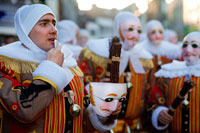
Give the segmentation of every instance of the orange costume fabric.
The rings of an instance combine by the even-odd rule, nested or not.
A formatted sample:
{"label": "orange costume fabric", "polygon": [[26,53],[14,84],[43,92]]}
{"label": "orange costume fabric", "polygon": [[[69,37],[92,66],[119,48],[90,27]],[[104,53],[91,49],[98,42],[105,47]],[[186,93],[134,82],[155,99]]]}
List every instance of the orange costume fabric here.
{"label": "orange costume fabric", "polygon": [[[56,89],[54,83],[42,77],[32,77],[32,72],[37,68],[38,64],[31,62],[26,61],[22,61],[4,56],[0,56],[0,101],[1,105],[0,116],[0,120],[1,124],[0,129],[1,132],[45,132],[43,133],[57,132],[61,133],[66,131],[77,132],[82,133],[83,109],[83,95],[84,89],[80,79],[78,75],[78,69],[71,68],[72,73],[75,75],[66,88],[62,91],[60,95],[56,95]],[[67,98],[65,94],[68,89],[70,89],[75,93],[74,103],[79,105],[81,108],[81,114],[77,117],[72,117],[70,114],[70,107]],[[24,115],[26,116],[24,120]]]}
{"label": "orange costume fabric", "polygon": [[[169,131],[174,133],[177,132],[200,132],[200,88],[200,81],[199,70],[199,66],[195,67],[197,68],[194,67],[190,69],[194,72],[189,74],[191,74],[191,79],[195,84],[196,82],[196,86],[192,88],[192,90],[186,95],[185,99],[178,107],[175,111],[173,116],[173,120],[169,127]],[[181,64],[175,65],[166,64],[168,65],[168,69],[167,66],[166,68],[155,74],[158,78],[158,84],[153,88],[149,98],[149,110],[150,114],[158,107],[159,109],[159,105],[163,106],[164,105],[168,107],[169,107],[177,96],[183,86],[185,78],[187,74],[180,74],[183,73],[187,73],[187,69],[177,70],[177,66],[180,66],[181,66]],[[171,70],[171,72],[167,70],[169,70],[174,67],[176,71]],[[188,102],[190,104],[185,104]],[[171,63],[174,64],[176,63]]]}

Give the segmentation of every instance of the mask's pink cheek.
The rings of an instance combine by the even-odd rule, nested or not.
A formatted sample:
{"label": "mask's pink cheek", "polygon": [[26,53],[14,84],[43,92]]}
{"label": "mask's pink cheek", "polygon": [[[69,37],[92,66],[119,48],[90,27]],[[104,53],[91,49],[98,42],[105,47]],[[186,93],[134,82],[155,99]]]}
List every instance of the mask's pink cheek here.
{"label": "mask's pink cheek", "polygon": [[160,40],[163,40],[163,34],[160,35]]}
{"label": "mask's pink cheek", "polygon": [[199,53],[199,49],[197,48],[195,48],[191,51],[193,51],[193,54],[198,54]]}
{"label": "mask's pink cheek", "polygon": [[156,37],[155,36],[154,34],[150,34],[149,37],[150,40],[153,41],[154,41]]}
{"label": "mask's pink cheek", "polygon": [[112,102],[107,102],[103,104],[100,106],[100,109],[107,109],[111,107],[112,106]]}
{"label": "mask's pink cheek", "polygon": [[133,34],[134,33],[128,32],[125,33],[125,38],[130,39],[128,38],[132,38]]}

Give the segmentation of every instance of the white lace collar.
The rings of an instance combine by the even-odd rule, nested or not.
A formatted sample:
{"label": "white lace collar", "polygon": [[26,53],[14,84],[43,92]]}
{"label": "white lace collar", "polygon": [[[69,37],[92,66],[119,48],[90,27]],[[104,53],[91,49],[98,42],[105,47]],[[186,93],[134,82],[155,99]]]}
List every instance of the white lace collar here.
{"label": "white lace collar", "polygon": [[129,60],[130,58],[131,63],[133,68],[136,73],[145,73],[144,69],[139,59],[141,58],[146,59],[151,59],[154,57],[151,54],[142,47],[140,45],[136,45],[136,46],[127,51],[126,52],[123,48],[121,51],[120,67],[120,71],[119,74],[121,75],[125,70]]}
{"label": "white lace collar", "polygon": [[200,61],[195,64],[196,65],[187,66],[185,61],[180,61],[174,60],[173,62],[168,64],[162,65],[160,70],[157,72],[155,74],[156,77],[162,77],[169,78],[182,77],[187,75],[192,76],[192,75],[198,77],[200,77]]}
{"label": "white lace collar", "polygon": [[173,59],[177,58],[176,59],[181,57],[181,55],[182,51],[180,47],[176,45],[174,45],[168,42],[163,40],[161,44],[157,47],[148,40],[143,42],[139,45],[141,45],[148,51],[152,54],[154,55],[158,55],[167,57],[169,59]]}

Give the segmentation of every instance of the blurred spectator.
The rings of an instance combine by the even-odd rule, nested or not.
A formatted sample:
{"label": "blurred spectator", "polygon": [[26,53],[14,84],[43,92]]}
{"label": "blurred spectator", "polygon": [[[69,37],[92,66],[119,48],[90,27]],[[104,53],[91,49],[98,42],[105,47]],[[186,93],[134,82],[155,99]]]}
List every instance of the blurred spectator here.
{"label": "blurred spectator", "polygon": [[85,29],[80,29],[79,37],[78,44],[79,46],[84,47],[85,47],[87,42],[88,42],[89,36],[89,32]]}
{"label": "blurred spectator", "polygon": [[11,36],[5,36],[3,40],[3,42],[4,43],[0,44],[0,46],[3,46],[10,43],[17,41],[16,37],[9,35]]}
{"label": "blurred spectator", "polygon": [[176,32],[177,31],[175,31],[171,29],[166,29],[164,32],[164,40],[171,42],[173,44],[177,44],[178,42],[178,36]]}
{"label": "blurred spectator", "polygon": [[77,45],[79,38],[79,28],[77,24],[71,20],[62,20],[60,21],[59,21],[57,25],[58,35],[58,41],[60,42],[61,46],[65,45],[68,48],[73,52],[73,56],[78,62],[78,57],[80,53],[80,52],[82,49],[83,48]]}

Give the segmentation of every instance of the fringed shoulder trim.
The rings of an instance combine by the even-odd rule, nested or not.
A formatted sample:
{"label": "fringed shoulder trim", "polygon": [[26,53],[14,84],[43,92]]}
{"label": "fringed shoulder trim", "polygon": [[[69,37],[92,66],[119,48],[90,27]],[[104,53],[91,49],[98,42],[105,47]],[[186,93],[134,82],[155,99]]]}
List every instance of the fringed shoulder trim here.
{"label": "fringed shoulder trim", "polygon": [[83,77],[84,75],[80,68],[77,66],[76,67],[72,67],[68,68],[72,71],[73,75],[74,73],[80,77]]}
{"label": "fringed shoulder trim", "polygon": [[110,59],[99,56],[94,53],[90,50],[88,49],[90,48],[86,47],[82,50],[82,52],[84,55],[83,54],[84,58],[85,58],[92,61],[92,62],[105,68],[106,66],[107,68],[107,64],[108,64]]}
{"label": "fringed shoulder trim", "polygon": [[140,61],[143,67],[150,69],[152,69],[154,66],[152,59],[146,59],[140,58]]}
{"label": "fringed shoulder trim", "polygon": [[6,67],[4,68],[10,69],[15,72],[19,74],[24,73],[31,73],[37,68],[38,64],[33,62],[28,61],[24,61],[12,58],[6,56],[0,55],[0,61],[1,65],[0,66],[2,67]]}

